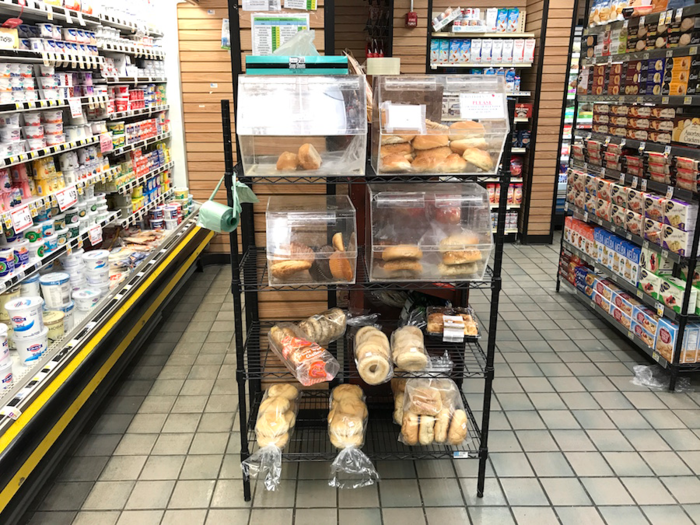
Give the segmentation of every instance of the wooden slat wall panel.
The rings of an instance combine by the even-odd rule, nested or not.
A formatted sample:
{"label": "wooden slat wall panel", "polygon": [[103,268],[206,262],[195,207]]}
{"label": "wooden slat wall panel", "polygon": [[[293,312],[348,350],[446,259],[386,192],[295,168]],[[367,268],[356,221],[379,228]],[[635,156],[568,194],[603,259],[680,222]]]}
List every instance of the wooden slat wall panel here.
{"label": "wooden slat wall panel", "polygon": [[361,65],[365,60],[365,46],[367,34],[364,30],[366,24],[369,16],[369,7],[367,2],[356,0],[335,0],[335,54],[341,54],[343,50],[348,49]]}
{"label": "wooden slat wall panel", "polygon": [[[574,0],[550,0],[546,19],[547,27],[542,28],[544,2],[541,0],[527,4],[527,13],[526,30],[538,35],[545,31],[546,37],[543,61],[539,64],[539,41],[535,53],[536,67],[523,76],[523,89],[531,90],[540,89],[539,117],[536,132],[535,151],[530,154],[530,166],[526,172],[531,184],[529,209],[523,211],[521,215],[521,228],[524,223],[524,213],[528,215],[528,224],[526,234],[531,236],[548,235],[551,227],[552,199],[554,188],[558,177],[557,152],[561,128],[561,118],[563,98],[568,78],[567,67]],[[541,83],[537,84],[536,71],[541,66],[543,73]]]}

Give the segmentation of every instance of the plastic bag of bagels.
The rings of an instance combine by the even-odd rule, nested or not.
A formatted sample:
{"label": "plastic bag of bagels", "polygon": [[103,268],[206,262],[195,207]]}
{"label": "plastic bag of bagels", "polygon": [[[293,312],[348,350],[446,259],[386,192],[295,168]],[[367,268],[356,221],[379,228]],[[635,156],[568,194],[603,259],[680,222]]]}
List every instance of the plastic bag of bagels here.
{"label": "plastic bag of bagels", "polygon": [[428,355],[425,348],[424,339],[422,331],[418,326],[412,325],[407,325],[396,329],[392,334],[391,339],[391,352],[394,363],[403,370],[410,372],[424,370],[428,364]]}
{"label": "plastic bag of bagels", "polygon": [[340,488],[360,488],[374,484],[379,478],[378,473],[369,459],[362,451],[368,418],[368,411],[364,399],[363,391],[358,385],[344,384],[336,387],[331,393],[330,406],[328,417],[328,430],[331,443],[341,451],[331,465],[329,485]]}
{"label": "plastic bag of bagels", "polygon": [[391,357],[390,345],[388,337],[379,329],[378,325],[369,325],[359,328],[354,335],[354,354],[356,367],[361,378],[369,385],[374,386],[388,382],[393,376],[393,363]]}
{"label": "plastic bag of bagels", "polygon": [[271,328],[268,334],[269,346],[284,364],[302,385],[307,386],[334,379],[340,368],[339,363],[331,353],[317,343],[308,340],[299,327],[292,323],[278,323]]}
{"label": "plastic bag of bagels", "polygon": [[409,379],[405,382],[403,401],[402,423],[399,441],[410,446],[419,445],[446,444],[455,446],[460,445],[468,436],[468,418],[457,386],[451,379]]}
{"label": "plastic bag of bagels", "polygon": [[311,341],[325,347],[332,342],[338,340],[344,335],[346,328],[348,315],[339,308],[333,308],[318,314],[314,315],[298,323],[299,327],[310,342]]}
{"label": "plastic bag of bagels", "polygon": [[300,392],[294,384],[275,384],[267,389],[258,409],[255,427],[256,440],[259,449],[242,462],[241,466],[246,479],[253,478],[259,479],[261,475],[264,476],[264,485],[267,490],[272,491],[276,490],[279,485],[281,477],[282,458],[281,451],[288,443],[296,421]]}

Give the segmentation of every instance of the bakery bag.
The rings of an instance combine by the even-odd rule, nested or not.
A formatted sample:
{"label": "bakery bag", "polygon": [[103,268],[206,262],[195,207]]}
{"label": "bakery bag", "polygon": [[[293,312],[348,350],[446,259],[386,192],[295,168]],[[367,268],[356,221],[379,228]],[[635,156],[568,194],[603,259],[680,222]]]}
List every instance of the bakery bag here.
{"label": "bakery bag", "polygon": [[282,456],[281,449],[273,444],[259,449],[241,464],[244,475],[246,479],[252,478],[260,480],[261,474],[265,477],[263,481],[266,490],[271,491],[277,490],[281,479],[282,461]]}
{"label": "bakery bag", "polygon": [[209,199],[201,206],[199,212],[197,226],[214,231],[218,233],[229,233],[235,230],[238,226],[242,209],[241,203],[258,203],[258,198],[249,187],[234,178],[233,190],[234,204],[233,208],[223,204],[215,202],[214,198],[224,180],[225,175],[218,183]]}
{"label": "bakery bag", "polygon": [[344,384],[335,388],[331,395],[331,407],[328,418],[330,442],[341,451],[331,465],[329,481],[329,485],[333,487],[350,489],[364,487],[374,484],[379,478],[378,474],[372,463],[362,450],[368,419],[368,413],[362,390],[358,385]]}
{"label": "bakery bag", "polygon": [[294,37],[288,40],[274,51],[272,54],[278,56],[320,56],[314,45],[315,34],[315,30],[301,30]]}

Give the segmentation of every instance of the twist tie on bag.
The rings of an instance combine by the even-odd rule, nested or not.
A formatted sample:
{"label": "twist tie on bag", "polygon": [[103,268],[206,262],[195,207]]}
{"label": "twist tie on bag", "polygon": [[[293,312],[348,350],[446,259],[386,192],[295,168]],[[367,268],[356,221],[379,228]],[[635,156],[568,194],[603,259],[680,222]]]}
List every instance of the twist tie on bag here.
{"label": "twist tie on bag", "polygon": [[200,208],[197,224],[200,227],[214,231],[218,233],[229,233],[234,231],[237,227],[240,221],[240,216],[242,209],[241,203],[255,203],[259,202],[257,197],[248,186],[238,181],[234,174],[232,191],[234,203],[233,209],[225,204],[218,203],[213,200],[225,178],[225,174],[219,182],[208,200]]}
{"label": "twist tie on bag", "polygon": [[260,475],[264,474],[264,486],[269,491],[276,491],[280,484],[282,467],[282,456],[281,449],[274,445],[269,445],[259,449],[247,459],[242,462],[241,467],[246,480],[252,478],[259,479]]}
{"label": "twist tie on bag", "polygon": [[329,486],[345,489],[353,489],[360,488],[372,485],[379,480],[379,476],[372,463],[363,451],[353,446],[351,446],[341,450],[336,458],[331,465],[329,482]]}

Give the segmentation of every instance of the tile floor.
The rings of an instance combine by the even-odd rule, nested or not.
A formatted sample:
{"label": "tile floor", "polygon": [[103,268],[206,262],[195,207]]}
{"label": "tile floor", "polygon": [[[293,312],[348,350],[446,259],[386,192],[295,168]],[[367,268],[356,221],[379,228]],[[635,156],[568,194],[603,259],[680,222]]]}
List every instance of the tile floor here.
{"label": "tile floor", "polygon": [[[380,485],[356,491],[337,491],[327,486],[328,464],[285,464],[282,488],[273,494],[256,487],[252,503],[243,502],[236,414],[235,356],[229,348],[232,335],[233,306],[227,292],[230,275],[228,268],[209,268],[197,275],[179,305],[111,398],[96,422],[26,517],[31,525],[169,525],[264,524],[285,525],[375,524],[430,525],[449,523],[503,525],[700,524],[700,391],[684,395],[650,391],[631,384],[631,367],[645,360],[618,334],[567,293],[554,293],[557,246],[507,246],[504,264],[504,291],[502,295],[488,475],[484,499],[475,498],[477,462],[472,460],[379,463]],[[483,381],[464,382],[472,407],[481,407]],[[488,297],[482,294],[471,298],[482,320],[488,319]]]}

